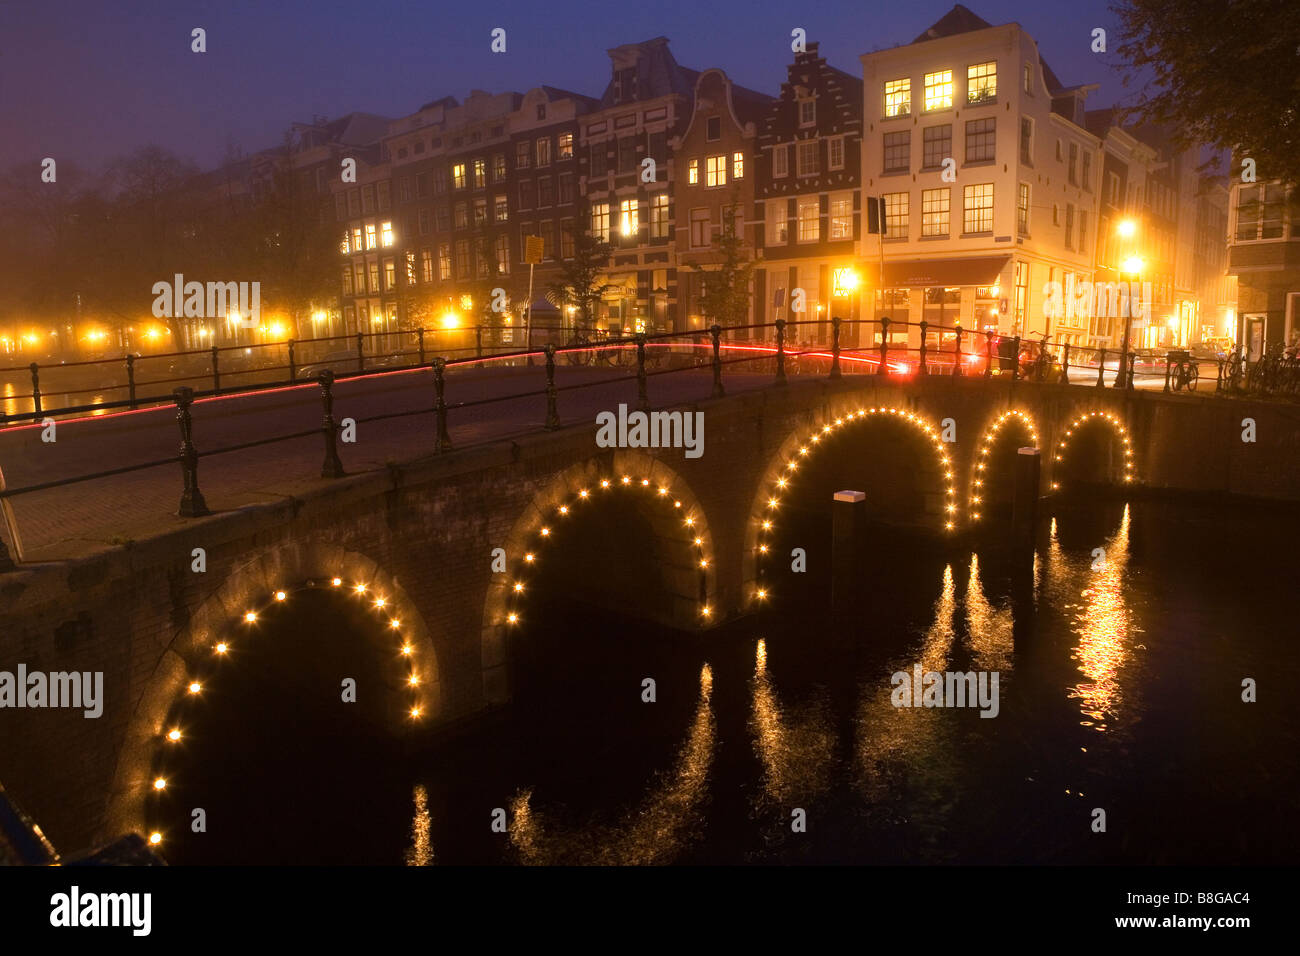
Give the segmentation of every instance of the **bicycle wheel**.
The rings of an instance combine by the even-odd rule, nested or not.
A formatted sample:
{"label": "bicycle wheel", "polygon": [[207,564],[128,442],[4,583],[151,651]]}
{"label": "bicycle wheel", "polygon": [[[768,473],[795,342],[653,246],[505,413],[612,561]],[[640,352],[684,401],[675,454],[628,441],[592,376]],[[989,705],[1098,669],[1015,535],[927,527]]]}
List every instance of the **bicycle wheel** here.
{"label": "bicycle wheel", "polygon": [[570,365],[591,365],[593,354],[587,347],[591,343],[583,337],[576,337],[568,342],[567,347],[575,350],[565,353]]}
{"label": "bicycle wheel", "polygon": [[1187,369],[1184,381],[1187,389],[1190,391],[1195,391],[1199,380],[1199,369],[1197,363],[1190,363]]}

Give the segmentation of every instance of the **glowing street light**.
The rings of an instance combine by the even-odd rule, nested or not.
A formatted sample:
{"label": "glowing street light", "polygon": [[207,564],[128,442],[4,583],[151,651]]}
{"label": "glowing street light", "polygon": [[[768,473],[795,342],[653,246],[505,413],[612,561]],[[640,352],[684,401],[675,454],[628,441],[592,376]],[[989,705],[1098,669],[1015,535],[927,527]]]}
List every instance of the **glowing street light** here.
{"label": "glowing street light", "polygon": [[1120,221],[1117,227],[1117,231],[1120,236],[1124,238],[1132,238],[1136,233],[1137,229],[1137,225],[1135,221],[1131,219],[1125,219]]}

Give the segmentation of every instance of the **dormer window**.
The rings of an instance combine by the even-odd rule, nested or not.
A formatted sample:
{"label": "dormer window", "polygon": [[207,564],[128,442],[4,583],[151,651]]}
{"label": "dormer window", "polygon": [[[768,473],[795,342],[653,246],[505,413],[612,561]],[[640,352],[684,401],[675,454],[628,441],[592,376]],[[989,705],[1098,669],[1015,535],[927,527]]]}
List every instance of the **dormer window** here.
{"label": "dormer window", "polygon": [[799,123],[800,127],[816,125],[816,104],[814,99],[810,98],[799,101]]}
{"label": "dormer window", "polygon": [[721,136],[721,122],[720,117],[712,117],[707,120],[706,129],[706,141],[710,142],[719,140]]}
{"label": "dormer window", "polygon": [[636,99],[636,67],[630,67],[614,71],[614,97],[616,103]]}
{"label": "dormer window", "polygon": [[546,104],[538,104],[536,108],[536,120],[542,120],[546,119]]}

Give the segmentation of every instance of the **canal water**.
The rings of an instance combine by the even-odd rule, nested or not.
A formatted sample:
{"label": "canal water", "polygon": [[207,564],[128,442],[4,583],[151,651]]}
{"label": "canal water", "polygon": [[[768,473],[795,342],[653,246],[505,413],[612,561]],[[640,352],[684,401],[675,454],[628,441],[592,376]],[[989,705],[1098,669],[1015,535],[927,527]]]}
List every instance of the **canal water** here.
{"label": "canal water", "polygon": [[[383,682],[372,644],[375,617],[337,591],[300,591],[268,617],[238,663],[206,687],[157,815],[173,863],[545,864],[898,863],[1294,863],[1300,843],[1294,807],[1300,668],[1294,552],[1300,517],[1265,505],[1214,505],[1091,497],[1060,500],[1043,519],[1032,564],[1001,551],[946,547],[913,533],[873,529],[850,602],[832,607],[826,563],[831,530],[825,510],[788,514],[772,552],[788,555],[793,543],[812,542],[807,572],[773,570],[769,611],[701,635],[679,633],[563,600],[565,577],[619,561],[650,590],[658,586],[638,555],[649,529],[629,527],[610,537],[624,514],[577,524],[565,547],[597,558],[554,566],[531,584],[518,639],[527,642],[515,705],[503,715],[427,747],[396,746],[372,722],[339,702],[339,675],[354,676],[363,690]],[[920,670],[998,673],[997,715],[983,718],[979,707],[895,707],[892,675]],[[188,832],[192,807],[206,810],[206,833]],[[1246,679],[1256,682],[1256,703],[1242,701]],[[646,678],[654,680],[654,702],[644,701]]]}

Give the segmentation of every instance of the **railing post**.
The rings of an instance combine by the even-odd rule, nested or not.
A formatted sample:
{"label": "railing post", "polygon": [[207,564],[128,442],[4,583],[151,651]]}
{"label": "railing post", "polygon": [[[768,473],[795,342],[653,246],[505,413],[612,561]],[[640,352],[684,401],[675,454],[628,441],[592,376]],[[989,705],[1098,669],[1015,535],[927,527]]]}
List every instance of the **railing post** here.
{"label": "railing post", "polygon": [[888,351],[890,318],[882,316],[880,320],[880,332],[881,338],[879,346],[879,363],[876,375],[888,375]]}
{"label": "railing post", "polygon": [[364,371],[364,334],[359,331],[356,335],[356,346],[358,366],[358,371]]}
{"label": "railing post", "polygon": [[1069,367],[1070,351],[1071,345],[1067,342],[1063,347],[1062,370],[1062,376],[1061,380],[1062,384],[1069,384],[1068,373],[1069,375]]}
{"label": "railing post", "polygon": [[951,374],[954,376],[959,376],[963,374],[962,367],[962,339],[964,331],[958,324],[955,329],[955,354],[953,370]]}
{"label": "railing post", "polygon": [[135,355],[129,352],[126,356],[126,363],[127,369],[129,407],[135,410],[137,406],[136,399],[136,388],[134,364],[135,362]]}
{"label": "railing post", "polygon": [[332,388],[334,381],[334,373],[330,368],[317,372],[316,378],[322,390],[324,413],[322,425],[322,431],[325,447],[325,456],[321,470],[321,478],[338,478],[344,476],[345,472],[337,451],[337,424],[333,416],[333,401]]}
{"label": "railing post", "polygon": [[786,320],[779,319],[775,321],[777,346],[776,361],[776,377],[775,381],[777,385],[787,385],[787,379],[785,369],[785,336]]}
{"label": "railing post", "polygon": [[918,375],[923,376],[928,375],[927,354],[928,324],[925,320],[921,320],[919,324],[920,336],[920,341]]}
{"label": "railing post", "polygon": [[211,348],[211,359],[213,379],[213,389],[214,393],[220,393],[219,348],[214,344]]}
{"label": "railing post", "polygon": [[638,410],[643,411],[649,411],[650,407],[647,390],[647,380],[645,362],[646,337],[644,333],[638,333],[635,339],[637,370],[638,400]]}
{"label": "railing post", "polygon": [[447,425],[447,405],[445,399],[445,370],[446,360],[442,357],[436,357],[433,361],[432,365],[434,372],[436,424],[437,432],[434,449],[435,453],[440,454],[451,450],[452,446]]}
{"label": "railing post", "polygon": [[418,364],[422,365],[426,363],[425,350],[425,340],[424,342],[425,329],[422,327],[417,330],[418,342]]}
{"label": "railing post", "polygon": [[33,361],[29,366],[31,376],[33,392],[34,414],[38,420],[42,414],[42,405],[39,381],[39,364]]}
{"label": "railing post", "polygon": [[481,358],[483,354],[482,331],[482,326],[477,324],[475,328],[476,344],[476,357]]}
{"label": "railing post", "polygon": [[832,362],[829,377],[833,379],[841,378],[840,356],[841,318],[837,317],[832,317]]}
{"label": "railing post", "polygon": [[289,380],[292,381],[296,380],[295,342],[292,338],[287,343],[288,354]]}
{"label": "railing post", "polygon": [[985,334],[986,346],[986,360],[985,379],[992,378],[993,362],[993,333],[986,330]]}
{"label": "railing post", "polygon": [[545,426],[549,430],[554,430],[560,428],[560,421],[557,408],[557,392],[555,384],[555,347],[553,343],[547,343],[544,348],[546,360],[546,379],[547,412]]}
{"label": "railing post", "polygon": [[1133,390],[1134,386],[1134,377],[1136,358],[1136,353],[1128,355],[1128,374],[1126,386],[1126,390]]}
{"label": "railing post", "polygon": [[1171,392],[1171,353],[1167,352],[1166,355],[1166,363],[1163,391],[1166,394]]}
{"label": "railing post", "polygon": [[177,409],[177,420],[181,433],[180,459],[182,467],[184,485],[178,512],[181,517],[196,517],[211,514],[198,486],[197,473],[198,454],[192,439],[192,420],[190,409],[193,399],[193,390],[185,386],[175,388],[173,394]]}
{"label": "railing post", "polygon": [[715,323],[710,328],[712,343],[712,369],[713,377],[712,398],[718,398],[723,397],[725,393],[722,381],[722,365],[720,355],[720,346],[721,326]]}
{"label": "railing post", "polygon": [[[1099,389],[1104,387],[1104,372],[1105,368],[1104,363],[1105,355],[1107,350],[1102,348],[1097,351],[1098,359],[1098,376],[1096,385]],[[1119,374],[1117,365],[1117,375]]]}
{"label": "railing post", "polygon": [[1020,377],[1020,350],[1021,338],[1017,334],[1013,339],[1013,354],[1012,359],[1013,363],[1012,372],[1012,381],[1018,381]]}

